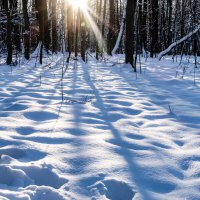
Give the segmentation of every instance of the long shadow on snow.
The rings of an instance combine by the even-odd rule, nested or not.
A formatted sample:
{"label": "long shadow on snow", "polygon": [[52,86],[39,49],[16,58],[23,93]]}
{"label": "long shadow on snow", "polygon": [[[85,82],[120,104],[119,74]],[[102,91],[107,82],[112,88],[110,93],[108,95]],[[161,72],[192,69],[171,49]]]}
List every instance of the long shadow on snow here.
{"label": "long shadow on snow", "polygon": [[[83,141],[81,136],[85,136],[85,131],[81,129],[83,128],[81,126],[82,119],[81,117],[84,110],[84,104],[71,104],[69,108],[72,108],[71,113],[74,114],[74,118],[69,121],[73,121],[74,127],[66,129],[66,131],[70,134],[74,136],[77,136],[76,140],[78,140],[74,143],[75,142],[70,142],[71,145],[74,146],[75,152],[76,153],[71,159],[71,157],[66,159],[70,167],[67,171],[69,173],[74,175],[78,175],[78,174],[82,175],[87,171],[88,167],[88,165],[95,159],[90,157],[89,157],[87,153],[85,153],[86,148],[85,147],[85,142]],[[80,87],[82,87],[82,80],[78,78],[79,74],[76,72],[80,71],[78,70],[79,66],[73,68],[72,71],[72,85],[70,85],[71,90],[70,95],[72,95],[72,99],[77,93],[80,94],[79,86]],[[85,96],[85,92],[83,89],[82,91]],[[80,86],[78,83],[80,80]]]}
{"label": "long shadow on snow", "polygon": [[[130,82],[129,78],[121,73],[119,73],[116,71],[112,73],[114,73],[118,74],[123,80],[125,82],[132,87],[136,87],[150,98],[152,103],[157,104],[168,110],[168,106],[171,105],[173,106],[174,102],[174,99],[176,99],[176,102],[180,102],[179,110],[184,110],[187,105],[188,104],[193,105],[194,103],[193,99],[191,99],[189,94],[184,96],[184,99],[182,98],[183,94],[180,95],[176,89],[176,93],[173,93],[171,87],[167,85],[168,86],[164,88],[157,84],[158,85],[152,85],[152,83],[147,79],[145,79],[145,84],[142,84],[142,87],[140,87],[140,83],[132,85]],[[175,106],[175,115],[168,116],[175,119],[176,119],[177,122],[182,123],[186,126],[192,128],[200,128],[199,126],[200,116],[186,116],[184,115],[176,116],[176,112],[178,113]],[[196,102],[200,101],[199,96],[200,95],[196,94]],[[199,107],[198,102],[195,106]],[[151,85],[150,86],[150,87],[147,86]],[[162,91],[162,93],[159,92]],[[148,89],[150,88],[151,90]]]}
{"label": "long shadow on snow", "polygon": [[[127,148],[122,148],[116,151],[126,160],[126,161],[128,165],[130,174],[138,189],[140,193],[143,197],[145,199],[151,199],[151,198],[147,191],[148,190],[160,193],[167,193],[172,191],[175,187],[176,186],[171,183],[166,183],[164,180],[163,182],[149,179],[145,179],[143,172],[144,169],[141,169],[138,165],[134,159],[133,153]],[[109,115],[107,111],[106,112],[106,107],[97,89],[94,84],[91,80],[88,80],[89,73],[86,71],[88,67],[86,64],[82,64],[82,66],[84,74],[84,78],[85,80],[91,88],[91,89],[95,91],[94,96],[95,94],[96,101],[95,106],[103,113],[101,113],[105,123],[108,127],[109,129],[112,133],[115,138],[115,140],[122,144],[123,144],[127,143],[122,138],[119,131],[115,128],[109,118]],[[158,189],[155,191],[156,187]],[[144,189],[147,188],[147,190]]]}

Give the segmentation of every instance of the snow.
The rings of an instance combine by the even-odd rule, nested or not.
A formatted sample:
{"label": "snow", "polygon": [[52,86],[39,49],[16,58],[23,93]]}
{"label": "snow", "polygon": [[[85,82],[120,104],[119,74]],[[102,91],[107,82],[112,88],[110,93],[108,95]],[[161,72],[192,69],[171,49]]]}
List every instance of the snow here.
{"label": "snow", "polygon": [[158,58],[160,61],[162,57],[168,53],[179,44],[185,41],[193,35],[197,33],[200,29],[200,24],[199,24],[196,29],[191,32],[190,32],[185,36],[179,40],[171,44],[168,48],[163,51],[159,53]]}
{"label": "snow", "polygon": [[[0,200],[75,200],[104,200],[108,199],[115,200],[162,200],[180,199],[195,200],[200,199],[200,139],[199,135],[200,125],[200,89],[199,68],[195,69],[196,77],[194,86],[194,61],[191,56],[189,64],[185,56],[181,65],[177,62],[173,62],[170,57],[166,57],[160,62],[156,59],[142,60],[142,74],[135,74],[130,65],[118,64],[124,62],[124,55],[116,55],[112,58],[108,57],[106,62],[91,60],[86,64],[80,61],[70,61],[70,64],[62,69],[63,59],[62,55],[55,55],[51,57],[46,55],[44,66],[35,65],[36,58],[33,57],[31,61],[12,68],[4,65],[0,65],[0,119]],[[65,72],[63,82],[64,101],[62,102],[61,75],[63,70]]]}
{"label": "snow", "polygon": [[114,56],[117,50],[118,49],[123,35],[125,23],[126,13],[126,6],[127,2],[124,2],[125,6],[124,4],[124,8],[123,15],[120,27],[120,30],[117,38],[116,43],[112,51],[112,55]]}

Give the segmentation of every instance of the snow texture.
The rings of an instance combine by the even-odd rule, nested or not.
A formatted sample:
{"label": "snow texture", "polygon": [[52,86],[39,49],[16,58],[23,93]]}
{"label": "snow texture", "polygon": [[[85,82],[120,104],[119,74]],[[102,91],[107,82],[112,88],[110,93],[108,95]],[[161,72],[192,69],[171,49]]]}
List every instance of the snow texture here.
{"label": "snow texture", "polygon": [[[88,64],[78,61],[72,61],[62,69],[63,59],[62,55],[54,55],[53,58],[46,56],[43,66],[35,65],[35,58],[18,67],[0,66],[0,133],[0,200],[7,200],[143,200],[200,200],[200,132],[200,89],[199,68],[195,69],[192,56],[189,63],[185,57],[181,65],[168,57],[159,62],[155,59],[142,60],[142,74],[135,74],[129,65],[117,64],[124,62],[124,55],[118,55],[105,62],[98,62],[90,58]],[[62,103],[61,74],[64,70],[63,86],[64,100]],[[196,74],[196,78],[194,86],[194,69]]]}

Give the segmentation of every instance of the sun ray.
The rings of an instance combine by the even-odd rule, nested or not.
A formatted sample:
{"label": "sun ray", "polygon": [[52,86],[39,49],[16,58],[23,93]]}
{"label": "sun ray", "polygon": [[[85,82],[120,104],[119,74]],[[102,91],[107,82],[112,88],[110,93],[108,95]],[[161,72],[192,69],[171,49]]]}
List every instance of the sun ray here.
{"label": "sun ray", "polygon": [[103,37],[101,31],[98,26],[95,20],[93,19],[98,19],[102,24],[102,20],[88,7],[88,0],[71,0],[69,1],[73,8],[73,9],[77,10],[80,9],[80,10],[83,14],[85,18],[86,22],[92,30],[92,32],[93,32],[97,42],[100,49],[105,50],[106,46],[105,41],[104,42]]}
{"label": "sun ray", "polygon": [[72,5],[74,9],[76,9],[80,8],[82,10],[86,10],[87,8],[87,0],[70,0],[70,4]]}
{"label": "sun ray", "polygon": [[106,44],[105,46],[105,40],[104,42],[102,34],[93,18],[93,16],[92,18],[90,14],[87,10],[85,11],[84,12],[85,17],[89,24],[92,29],[93,32],[95,36],[97,41],[100,48],[105,48]]}

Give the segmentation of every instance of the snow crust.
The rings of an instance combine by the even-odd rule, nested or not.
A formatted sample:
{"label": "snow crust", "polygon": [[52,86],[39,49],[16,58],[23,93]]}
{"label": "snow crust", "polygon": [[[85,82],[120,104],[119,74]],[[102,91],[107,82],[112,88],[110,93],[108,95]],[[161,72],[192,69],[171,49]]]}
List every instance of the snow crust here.
{"label": "snow crust", "polygon": [[159,62],[155,59],[142,60],[142,74],[135,74],[130,65],[118,64],[124,62],[124,55],[119,55],[102,62],[90,59],[88,65],[82,62],[71,61],[69,65],[64,67],[65,72],[63,82],[64,101],[62,102],[61,76],[63,60],[62,55],[54,55],[54,58],[46,58],[43,66],[35,65],[35,60],[25,63],[19,67],[11,67],[0,64],[0,157],[0,200],[7,200],[93,200],[180,200],[184,199],[191,200],[200,200],[200,89],[199,68],[195,69],[196,77],[194,86],[194,66],[193,59],[184,59],[181,65],[168,57]]}

